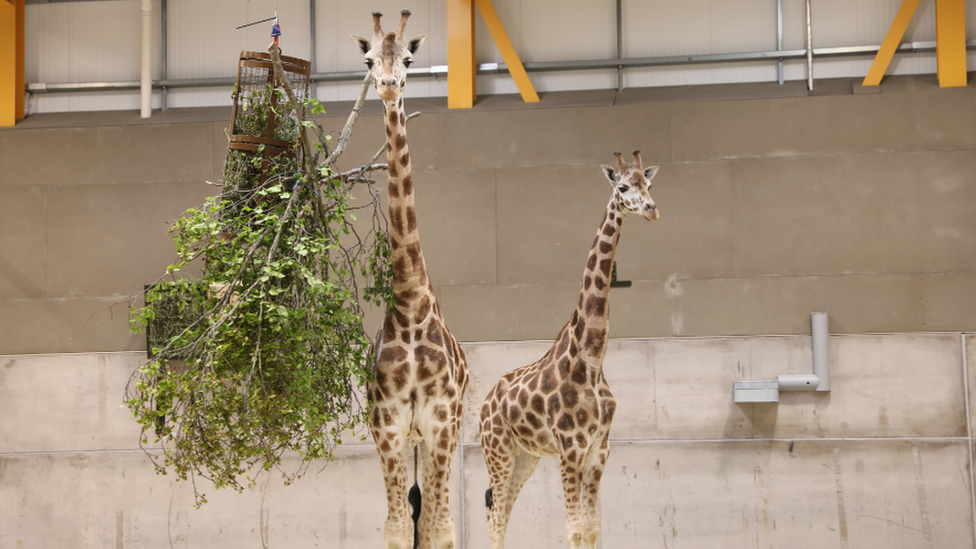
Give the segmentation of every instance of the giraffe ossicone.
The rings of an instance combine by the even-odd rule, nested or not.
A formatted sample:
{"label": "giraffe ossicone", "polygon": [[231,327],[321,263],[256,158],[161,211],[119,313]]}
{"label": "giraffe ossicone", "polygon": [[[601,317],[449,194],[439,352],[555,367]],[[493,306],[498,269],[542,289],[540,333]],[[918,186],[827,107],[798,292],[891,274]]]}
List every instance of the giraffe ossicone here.
{"label": "giraffe ossicone", "polygon": [[403,10],[396,32],[383,33],[380,23],[381,14],[373,13],[373,40],[352,34],[351,39],[363,53],[376,90],[383,102],[387,144],[390,235],[393,270],[394,307],[387,314],[372,347],[374,381],[366,388],[370,405],[370,430],[377,448],[386,489],[388,514],[383,531],[386,549],[410,549],[414,541],[414,524],[410,516],[408,501],[408,450],[419,443],[423,462],[422,499],[418,529],[420,549],[454,549],[456,542],[455,529],[449,506],[451,462],[459,438],[468,374],[465,355],[445,324],[428,276],[420,243],[414,200],[414,190],[402,94],[411,57],[425,43],[425,34],[407,41],[403,35],[410,12]]}
{"label": "giraffe ossicone", "polygon": [[595,549],[599,528],[597,505],[600,482],[609,454],[609,433],[616,403],[602,372],[609,332],[609,295],[612,267],[624,217],[629,213],[636,213],[651,221],[659,219],[658,208],[648,192],[659,167],[643,168],[639,151],[634,151],[634,162],[628,165],[619,152],[615,153],[618,168],[604,165],[601,169],[614,188],[588,257],[577,307],[549,350],[538,362],[507,372],[487,394],[480,416],[481,443],[490,479],[490,488],[486,494],[492,549],[503,549],[505,533],[515,500],[542,457],[558,457],[566,507],[566,535],[570,549],[577,549],[583,543],[587,549]]}

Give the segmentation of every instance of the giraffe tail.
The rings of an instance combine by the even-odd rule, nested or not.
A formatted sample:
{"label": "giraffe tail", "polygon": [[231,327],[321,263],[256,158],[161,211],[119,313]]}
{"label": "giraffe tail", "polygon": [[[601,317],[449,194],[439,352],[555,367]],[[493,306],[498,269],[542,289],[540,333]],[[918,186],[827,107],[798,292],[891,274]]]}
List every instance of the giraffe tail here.
{"label": "giraffe tail", "polygon": [[408,503],[411,508],[411,515],[414,525],[414,539],[413,548],[418,549],[419,545],[419,529],[418,524],[422,506],[422,495],[419,487],[417,473],[418,447],[414,446],[414,470],[415,482],[408,493]]}
{"label": "giraffe tail", "polygon": [[418,523],[421,511],[422,497],[419,486],[416,482],[409,491],[408,496],[408,502],[411,507],[411,516],[414,523],[414,549],[418,549],[419,545],[419,532]]}
{"label": "giraffe tail", "polygon": [[490,522],[490,517],[493,504],[493,500],[492,489],[488,488],[485,493],[486,514]]}

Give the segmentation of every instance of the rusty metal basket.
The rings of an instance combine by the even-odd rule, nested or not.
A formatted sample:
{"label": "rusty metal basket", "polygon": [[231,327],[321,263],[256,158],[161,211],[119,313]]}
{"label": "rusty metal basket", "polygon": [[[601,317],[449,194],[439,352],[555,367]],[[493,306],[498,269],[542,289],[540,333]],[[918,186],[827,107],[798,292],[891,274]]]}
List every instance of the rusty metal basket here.
{"label": "rusty metal basket", "polygon": [[[275,84],[274,69],[269,53],[244,51],[240,54],[237,78],[233,99],[233,124],[229,145],[230,149],[260,153],[264,156],[263,171],[267,170],[271,155],[294,154],[294,144],[298,141],[300,120],[291,113],[287,116],[280,116],[285,110],[278,107],[279,99]],[[311,69],[310,62],[296,58],[281,56],[284,72],[291,84],[297,100],[303,104],[308,95]]]}

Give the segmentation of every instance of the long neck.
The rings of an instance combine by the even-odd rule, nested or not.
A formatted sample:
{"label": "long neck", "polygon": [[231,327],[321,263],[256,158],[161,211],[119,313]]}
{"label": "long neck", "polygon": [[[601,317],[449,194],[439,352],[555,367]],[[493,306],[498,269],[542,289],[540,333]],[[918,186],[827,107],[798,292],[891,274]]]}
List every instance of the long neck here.
{"label": "long neck", "polygon": [[388,187],[391,247],[393,267],[393,285],[396,308],[400,313],[409,314],[428,309],[433,297],[427,274],[419,236],[415,210],[414,190],[411,172],[410,156],[407,141],[403,100],[401,96],[393,105],[384,101],[389,181]]}
{"label": "long neck", "polygon": [[617,206],[616,194],[611,199],[597,233],[587,261],[578,305],[573,317],[578,320],[573,332],[583,358],[592,366],[602,366],[606,351],[609,334],[609,297],[611,276],[616,249],[621,231],[624,215]]}

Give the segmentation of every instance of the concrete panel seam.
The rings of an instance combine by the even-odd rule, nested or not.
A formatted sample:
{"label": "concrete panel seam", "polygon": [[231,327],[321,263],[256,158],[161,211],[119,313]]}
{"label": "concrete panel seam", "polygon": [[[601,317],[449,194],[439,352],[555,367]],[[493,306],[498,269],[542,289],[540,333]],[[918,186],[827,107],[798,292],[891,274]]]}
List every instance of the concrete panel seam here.
{"label": "concrete panel seam", "polygon": [[968,372],[967,339],[967,334],[963,333],[960,336],[964,397],[967,428],[967,436],[968,440],[967,447],[969,463],[970,479],[970,485],[969,489],[971,501],[972,522],[974,530],[974,540],[976,540],[976,473],[974,473],[974,459],[972,431],[971,417],[969,376]]}
{"label": "concrete panel seam", "polygon": [[[466,487],[468,483],[465,480],[465,469],[464,465],[465,461],[464,456],[460,454],[459,465],[459,469],[458,473],[461,481],[459,484],[460,495],[459,493],[460,502],[460,516],[459,520],[461,524],[460,526],[461,538],[460,549],[466,549],[467,532],[466,509]],[[465,422],[461,420],[460,442],[465,439]]]}
{"label": "concrete panel seam", "polygon": [[50,298],[49,291],[50,282],[49,269],[49,252],[50,236],[49,213],[49,192],[47,188],[43,189],[43,217],[44,237],[43,256],[42,260],[43,268],[43,295],[45,299]]}
{"label": "concrete panel seam", "polygon": [[500,250],[501,246],[499,246],[499,199],[498,170],[497,168],[493,170],[494,182],[494,210],[495,218],[494,220],[495,258],[494,281],[496,286],[498,285],[499,277]]}
{"label": "concrete panel seam", "polygon": [[[75,356],[89,356],[112,355],[125,355],[140,356],[145,357],[146,351],[124,351],[91,351],[56,353],[26,353],[0,354],[0,359],[32,359],[56,357]],[[7,300],[0,300],[1,302]]]}
{"label": "concrete panel seam", "polygon": [[[668,104],[668,127],[669,131],[668,136],[668,157],[670,162],[672,163],[676,162],[674,155],[674,130],[673,117],[674,103],[670,102]],[[686,160],[687,163],[694,160]]]}
{"label": "concrete panel seam", "polygon": [[[726,334],[724,335],[701,335],[646,337],[633,337],[611,338],[610,342],[651,342],[725,340],[762,339],[787,339],[809,337],[802,334],[758,334],[754,335],[740,334]],[[849,333],[832,333],[830,337],[861,338],[916,336],[930,337],[964,335],[976,335],[976,332],[952,330],[936,331]],[[553,344],[554,339],[532,339],[530,340],[495,340],[461,341],[461,345],[466,347],[483,345],[488,346],[497,344],[516,345]]]}
{"label": "concrete panel seam", "polygon": [[[121,448],[119,449],[66,450],[36,451],[8,452],[0,452],[0,458],[7,458],[37,456],[55,456],[88,455],[123,454],[144,454],[163,455],[164,450],[152,448],[141,449],[139,448]],[[376,449],[374,444],[356,444],[344,442],[341,446],[345,448],[362,449]]]}
{"label": "concrete panel seam", "polygon": [[[860,272],[826,273],[761,274],[753,275],[704,277],[687,276],[676,278],[677,281],[699,282],[720,281],[782,279],[829,278],[887,277],[908,277],[917,276],[921,277],[960,274],[976,274],[976,271],[962,270],[953,270],[949,271],[880,271],[872,272],[866,271]],[[660,282],[656,279],[648,279],[644,280],[632,277],[635,281],[646,282]],[[526,284],[523,286],[530,286],[533,284]]]}
{"label": "concrete panel seam", "polygon": [[[833,444],[845,442],[901,442],[924,443],[969,443],[969,437],[963,436],[956,437],[938,436],[905,436],[901,437],[893,436],[865,437],[809,437],[799,436],[797,437],[767,438],[671,438],[645,439],[610,439],[610,444],[632,445],[689,444],[740,443],[811,442],[820,442]],[[480,442],[462,442],[459,446],[468,447],[480,447]]]}

